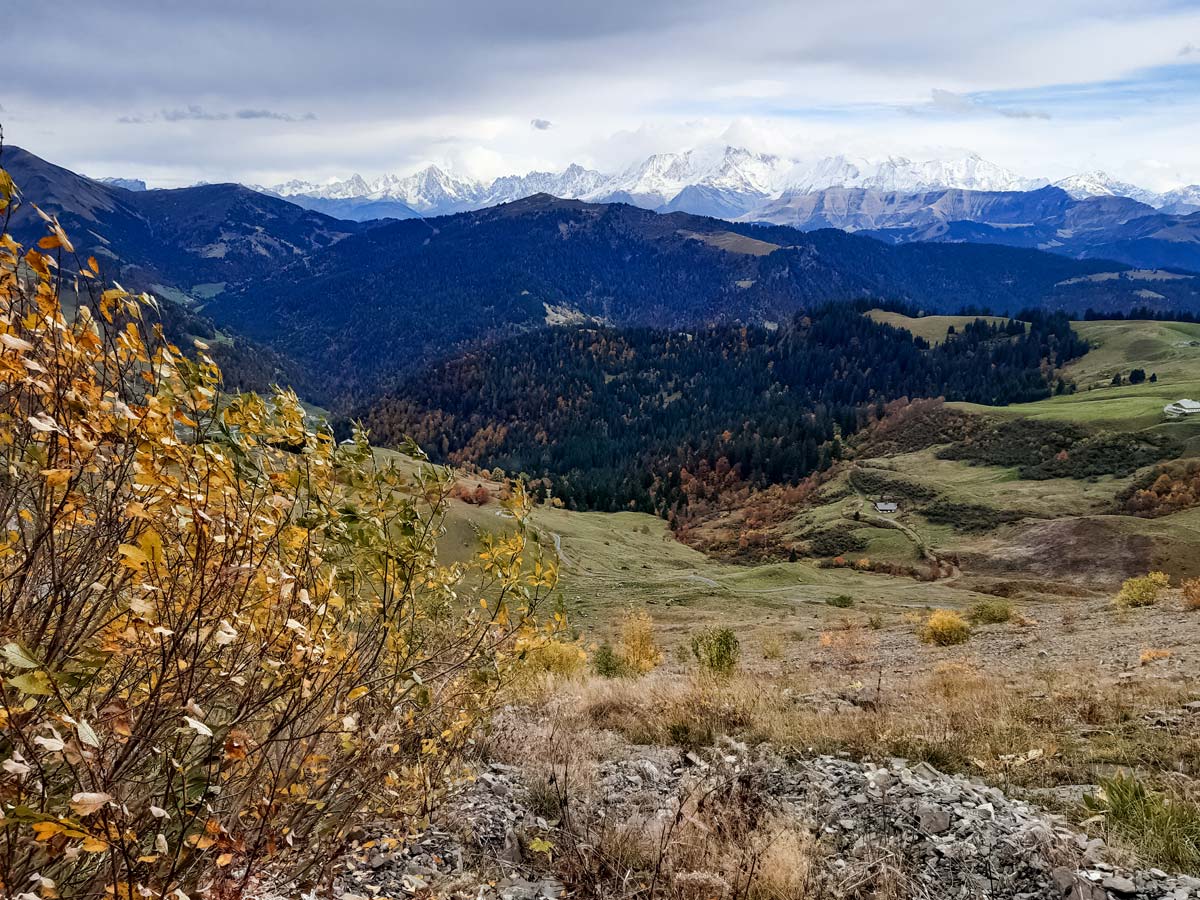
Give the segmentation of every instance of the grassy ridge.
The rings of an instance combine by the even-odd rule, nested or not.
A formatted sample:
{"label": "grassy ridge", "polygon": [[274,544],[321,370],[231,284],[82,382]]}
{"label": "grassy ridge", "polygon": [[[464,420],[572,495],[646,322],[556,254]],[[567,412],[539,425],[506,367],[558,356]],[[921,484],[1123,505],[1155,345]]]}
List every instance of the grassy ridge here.
{"label": "grassy ridge", "polygon": [[931,344],[938,344],[945,340],[951,327],[959,331],[967,324],[981,318],[992,325],[1003,325],[1010,321],[1008,317],[992,316],[934,315],[913,318],[897,312],[875,309],[867,312],[866,315],[877,322],[906,330],[918,337],[924,338]]}

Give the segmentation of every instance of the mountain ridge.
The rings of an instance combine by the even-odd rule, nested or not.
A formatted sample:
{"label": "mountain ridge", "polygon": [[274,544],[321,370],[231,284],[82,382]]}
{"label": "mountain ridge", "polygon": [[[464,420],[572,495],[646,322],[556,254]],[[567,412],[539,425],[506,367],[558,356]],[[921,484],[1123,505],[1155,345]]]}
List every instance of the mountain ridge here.
{"label": "mountain ridge", "polygon": [[[343,208],[357,215],[386,215],[385,207],[373,210],[370,203],[402,202],[416,215],[437,215],[490,206],[542,192],[567,199],[628,202],[651,209],[682,209],[700,214],[714,213],[693,203],[711,196],[735,218],[754,214],[762,206],[792,196],[838,188],[905,193],[923,193],[936,190],[1031,191],[1051,185],[1045,178],[1027,178],[970,153],[918,161],[901,156],[868,159],[841,154],[808,161],[729,146],[655,153],[611,175],[573,163],[560,172],[539,171],[501,176],[488,181],[458,176],[432,164],[408,175],[385,175],[370,181],[358,175],[324,184],[296,181],[256,189],[305,205],[313,201],[356,200],[357,206]],[[1096,171],[1070,176],[1053,183],[1076,199],[1104,196],[1123,196],[1176,215],[1200,210],[1200,186],[1190,185],[1159,194]]]}

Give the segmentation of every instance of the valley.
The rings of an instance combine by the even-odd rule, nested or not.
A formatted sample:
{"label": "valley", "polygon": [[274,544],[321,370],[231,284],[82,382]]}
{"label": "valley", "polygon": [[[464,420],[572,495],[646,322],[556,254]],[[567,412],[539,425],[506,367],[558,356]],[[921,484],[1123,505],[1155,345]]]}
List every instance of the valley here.
{"label": "valley", "polygon": [[[15,151],[23,197],[1,184],[14,237],[0,243],[3,507],[11,524],[0,539],[0,672],[7,759],[0,785],[17,850],[9,866],[87,898],[109,896],[108,858],[127,882],[221,884],[214,897],[730,900],[945,897],[1183,900],[1200,889],[1200,703],[1194,679],[1200,628],[1200,416],[1166,419],[1164,406],[1200,394],[1200,325],[1193,273],[986,244],[894,241],[539,196],[441,217],[365,223],[338,220],[232,184],[147,192],[92,181]],[[39,190],[59,220],[37,218],[23,201]]]}

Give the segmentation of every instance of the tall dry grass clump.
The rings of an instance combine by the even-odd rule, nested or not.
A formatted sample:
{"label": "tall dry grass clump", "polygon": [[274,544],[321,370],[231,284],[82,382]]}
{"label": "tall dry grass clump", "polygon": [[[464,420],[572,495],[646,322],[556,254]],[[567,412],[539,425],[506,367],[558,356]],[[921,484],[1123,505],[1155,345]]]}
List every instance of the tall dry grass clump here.
{"label": "tall dry grass clump", "polygon": [[1200,577],[1186,580],[1181,584],[1182,598],[1185,609],[1190,610],[1200,610]]}
{"label": "tall dry grass clump", "polygon": [[655,638],[653,619],[644,611],[630,612],[624,618],[621,624],[621,634],[620,655],[627,670],[633,674],[640,675],[648,673],[661,664],[663,660],[663,653]]}
{"label": "tall dry grass clump", "polygon": [[[273,873],[297,877],[334,856],[347,826],[368,799],[375,810],[419,818],[458,770],[461,750],[526,651],[544,640],[531,615],[555,582],[554,566],[535,557],[521,525],[526,506],[518,494],[512,505],[519,527],[509,536],[487,538],[473,563],[445,568],[434,555],[451,481],[428,465],[413,477],[377,464],[362,432],[340,446],[327,429],[312,427],[295,395],[221,397],[219,371],[200,343],[194,360],[169,343],[149,320],[155,301],[115,288],[100,290],[96,260],[79,261],[58,223],[47,218],[48,236],[27,252],[5,232],[0,239],[0,794],[4,817],[0,878],[6,894],[56,882],[59,897],[178,897],[198,890],[237,893],[270,861]],[[63,315],[58,288],[69,280],[84,297],[74,321]],[[18,201],[12,182],[0,169],[0,211]]]}

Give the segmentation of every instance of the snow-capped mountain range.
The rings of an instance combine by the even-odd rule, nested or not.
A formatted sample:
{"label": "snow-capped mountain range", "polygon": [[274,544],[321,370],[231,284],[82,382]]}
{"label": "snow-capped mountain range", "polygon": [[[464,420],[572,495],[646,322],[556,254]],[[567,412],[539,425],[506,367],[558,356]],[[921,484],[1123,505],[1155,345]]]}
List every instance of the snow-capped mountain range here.
{"label": "snow-capped mountain range", "polygon": [[[321,184],[296,180],[256,189],[326,213],[355,219],[440,215],[487,207],[544,192],[560,198],[600,202],[618,201],[663,211],[677,210],[726,218],[753,218],[755,211],[786,198],[837,188],[858,189],[880,193],[918,194],[947,189],[996,192],[1031,191],[1051,185],[1046,179],[1027,178],[972,154],[942,159],[916,160],[895,156],[874,160],[839,155],[808,162],[731,147],[655,154],[613,176],[572,164],[561,172],[542,172],[505,176],[485,182],[453,174],[433,165],[407,176],[385,175],[370,181],[357,174],[347,179]],[[1169,213],[1184,214],[1200,210],[1200,186],[1193,185],[1160,194],[1111,178],[1102,172],[1088,172],[1053,183],[1075,199],[1103,196],[1127,197]]]}

